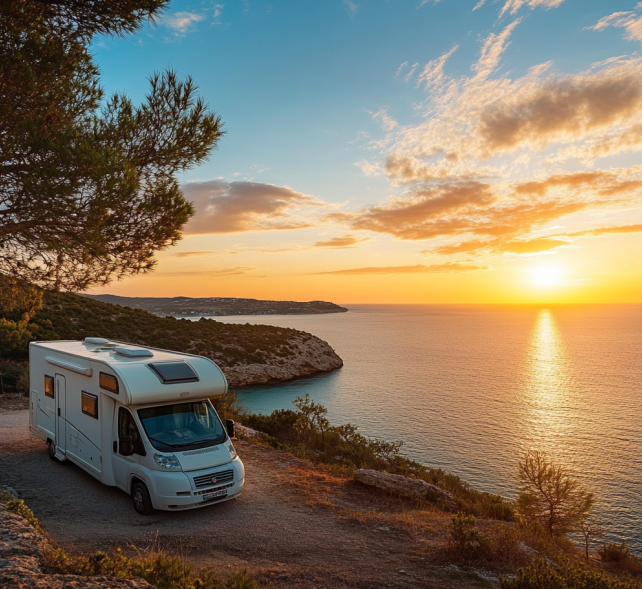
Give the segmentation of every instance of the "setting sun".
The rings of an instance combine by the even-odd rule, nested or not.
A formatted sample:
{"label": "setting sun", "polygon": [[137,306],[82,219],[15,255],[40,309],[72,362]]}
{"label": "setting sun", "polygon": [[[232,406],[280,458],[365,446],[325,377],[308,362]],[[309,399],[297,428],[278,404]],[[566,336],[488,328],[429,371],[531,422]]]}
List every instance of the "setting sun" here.
{"label": "setting sun", "polygon": [[560,284],[563,273],[562,269],[560,266],[553,264],[546,264],[537,266],[531,270],[532,282],[537,285],[542,286],[555,286]]}

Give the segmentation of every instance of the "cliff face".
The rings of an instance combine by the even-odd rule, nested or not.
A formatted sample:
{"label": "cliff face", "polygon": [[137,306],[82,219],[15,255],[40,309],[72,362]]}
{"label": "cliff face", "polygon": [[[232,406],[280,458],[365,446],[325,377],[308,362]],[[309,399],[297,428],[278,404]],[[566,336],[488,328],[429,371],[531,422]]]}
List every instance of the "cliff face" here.
{"label": "cliff face", "polygon": [[245,386],[287,381],[302,377],[334,370],[343,366],[343,361],[335,352],[328,343],[314,336],[300,337],[291,338],[290,343],[295,349],[293,353],[285,358],[273,357],[270,363],[262,364],[243,364],[230,367],[221,366],[231,388]]}

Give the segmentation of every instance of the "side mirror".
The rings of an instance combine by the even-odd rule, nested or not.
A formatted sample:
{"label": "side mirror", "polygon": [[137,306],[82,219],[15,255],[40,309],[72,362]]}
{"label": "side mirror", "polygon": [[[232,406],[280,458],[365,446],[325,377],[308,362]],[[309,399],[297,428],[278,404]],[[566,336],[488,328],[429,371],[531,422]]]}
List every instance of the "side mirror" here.
{"label": "side mirror", "polygon": [[226,422],[226,428],[229,438],[232,439],[235,437],[235,428],[234,421],[231,419],[227,419]]}
{"label": "side mirror", "polygon": [[132,436],[121,436],[119,439],[119,453],[124,456],[129,456],[133,455],[134,451],[133,446],[133,440]]}

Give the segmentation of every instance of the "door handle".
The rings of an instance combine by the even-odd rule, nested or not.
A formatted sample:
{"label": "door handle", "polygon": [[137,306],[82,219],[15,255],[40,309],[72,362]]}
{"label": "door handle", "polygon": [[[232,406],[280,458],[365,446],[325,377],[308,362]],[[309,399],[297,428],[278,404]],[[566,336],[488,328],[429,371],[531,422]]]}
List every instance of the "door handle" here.
{"label": "door handle", "polygon": [[61,411],[59,407],[57,410],[58,417],[59,416],[61,415]]}

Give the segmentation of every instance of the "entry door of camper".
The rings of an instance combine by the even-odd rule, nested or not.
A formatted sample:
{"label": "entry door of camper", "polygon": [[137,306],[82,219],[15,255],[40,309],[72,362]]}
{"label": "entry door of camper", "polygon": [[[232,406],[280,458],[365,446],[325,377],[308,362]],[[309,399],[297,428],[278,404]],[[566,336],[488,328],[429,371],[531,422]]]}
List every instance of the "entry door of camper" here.
{"label": "entry door of camper", "polygon": [[56,430],[56,444],[57,448],[64,452],[66,449],[66,382],[65,377],[59,374],[55,374],[56,390],[57,407]]}

